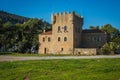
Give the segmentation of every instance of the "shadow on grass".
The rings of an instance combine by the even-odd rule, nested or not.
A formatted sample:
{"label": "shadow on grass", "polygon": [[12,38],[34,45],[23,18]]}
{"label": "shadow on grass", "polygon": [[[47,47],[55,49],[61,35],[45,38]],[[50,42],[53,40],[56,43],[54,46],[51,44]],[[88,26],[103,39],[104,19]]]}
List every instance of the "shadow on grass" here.
{"label": "shadow on grass", "polygon": [[[34,54],[28,53],[23,53],[11,52],[0,52],[0,55],[5,55],[18,56],[73,56],[72,54],[36,54],[38,53]],[[73,55],[75,56],[79,56],[77,55]]]}
{"label": "shadow on grass", "polygon": [[40,56],[37,54],[33,54],[27,53],[23,53],[11,52],[0,52],[0,55],[4,55],[17,56]]}
{"label": "shadow on grass", "polygon": [[9,55],[13,53],[14,52],[0,52],[0,55]]}

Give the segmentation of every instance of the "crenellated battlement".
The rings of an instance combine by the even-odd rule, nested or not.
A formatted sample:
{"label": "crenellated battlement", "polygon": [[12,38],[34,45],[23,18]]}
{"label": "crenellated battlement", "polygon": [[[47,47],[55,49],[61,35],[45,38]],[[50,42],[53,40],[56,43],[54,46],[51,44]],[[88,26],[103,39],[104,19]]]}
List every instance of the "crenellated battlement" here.
{"label": "crenellated battlement", "polygon": [[81,16],[75,13],[75,11],[71,12],[62,12],[58,13],[54,13],[53,12],[52,17],[58,16],[56,17],[62,16],[66,16],[70,15],[74,16],[72,15],[79,17],[79,18],[83,18],[83,16]]}
{"label": "crenellated battlement", "polygon": [[73,19],[78,19],[76,20],[81,19],[83,19],[83,16],[81,16],[75,13],[75,11],[71,12],[65,12],[61,13],[63,12],[57,13],[52,14],[52,23],[55,24],[57,22],[67,22],[68,20],[68,23],[70,19],[71,20],[73,21]]}
{"label": "crenellated battlement", "polygon": [[52,15],[54,16],[64,15],[68,15],[72,13],[69,12],[59,12],[61,13],[56,13]]}

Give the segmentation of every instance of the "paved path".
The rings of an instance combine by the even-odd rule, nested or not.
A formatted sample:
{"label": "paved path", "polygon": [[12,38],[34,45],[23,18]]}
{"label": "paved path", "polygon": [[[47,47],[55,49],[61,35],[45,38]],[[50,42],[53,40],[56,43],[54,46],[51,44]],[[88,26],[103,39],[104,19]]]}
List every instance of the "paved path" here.
{"label": "paved path", "polygon": [[120,55],[104,55],[90,56],[42,56],[44,57],[36,56],[26,56],[28,57],[20,56],[7,56],[1,55],[0,58],[0,62],[5,61],[15,61],[28,60],[44,60],[57,59],[90,59],[103,58],[120,58]]}

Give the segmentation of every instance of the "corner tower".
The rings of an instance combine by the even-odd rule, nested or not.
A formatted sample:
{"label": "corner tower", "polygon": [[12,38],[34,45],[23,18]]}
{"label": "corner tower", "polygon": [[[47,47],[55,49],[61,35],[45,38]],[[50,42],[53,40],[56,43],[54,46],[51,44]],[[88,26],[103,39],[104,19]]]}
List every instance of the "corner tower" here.
{"label": "corner tower", "polygon": [[60,53],[69,54],[71,53],[72,55],[74,48],[75,48],[80,46],[81,42],[81,36],[83,21],[83,17],[79,15],[74,12],[70,13],[69,11],[68,13],[64,12],[65,13],[61,13],[53,14],[52,17],[52,35],[53,39],[52,39],[54,43],[52,49],[53,47],[53,52],[56,53]]}
{"label": "corner tower", "polygon": [[52,54],[50,53],[57,54],[72,54],[74,53],[74,49],[80,46],[81,46],[81,36],[83,21],[83,17],[79,15],[74,12],[70,13],[69,11],[68,13],[64,12],[65,13],[61,13],[53,14],[52,17],[52,31],[46,32],[41,33],[39,36],[39,44],[40,42],[39,50],[39,54]]}

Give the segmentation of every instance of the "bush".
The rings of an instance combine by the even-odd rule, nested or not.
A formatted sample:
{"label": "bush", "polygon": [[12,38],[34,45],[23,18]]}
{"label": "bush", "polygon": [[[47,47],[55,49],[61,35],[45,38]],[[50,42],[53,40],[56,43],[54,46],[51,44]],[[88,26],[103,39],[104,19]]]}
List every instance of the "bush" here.
{"label": "bush", "polygon": [[104,44],[102,48],[101,47],[101,52],[104,54],[114,54],[117,49],[116,45],[117,46],[118,45],[114,42],[111,42]]}

